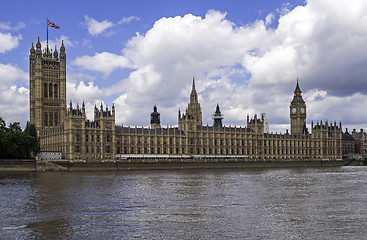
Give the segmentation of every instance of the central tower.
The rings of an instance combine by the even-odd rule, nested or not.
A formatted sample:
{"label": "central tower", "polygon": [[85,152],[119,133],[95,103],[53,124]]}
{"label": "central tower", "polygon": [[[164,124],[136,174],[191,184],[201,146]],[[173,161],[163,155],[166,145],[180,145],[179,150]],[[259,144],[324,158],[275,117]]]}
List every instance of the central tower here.
{"label": "central tower", "polygon": [[195,80],[193,77],[192,90],[190,96],[190,101],[187,108],[186,107],[186,112],[181,117],[181,113],[179,110],[179,118],[178,116],[179,124],[179,129],[182,130],[191,130],[189,131],[195,130],[197,126],[202,126],[202,114],[200,104],[198,101],[198,97],[195,86]]}
{"label": "central tower", "polygon": [[297,84],[294,93],[294,95],[293,99],[290,104],[290,114],[291,130],[291,134],[301,134],[307,132],[306,125],[306,106],[305,102],[302,97],[302,93],[299,86],[298,79],[297,80]]}
{"label": "central tower", "polygon": [[36,126],[37,132],[39,134],[42,128],[56,127],[61,126],[64,120],[66,111],[66,59],[65,48],[63,42],[60,48],[60,56],[55,46],[53,54],[48,45],[42,52],[39,36],[36,45],[36,50],[33,45],[33,42],[30,51],[30,66],[29,77],[30,85],[29,83],[30,91],[30,122]]}

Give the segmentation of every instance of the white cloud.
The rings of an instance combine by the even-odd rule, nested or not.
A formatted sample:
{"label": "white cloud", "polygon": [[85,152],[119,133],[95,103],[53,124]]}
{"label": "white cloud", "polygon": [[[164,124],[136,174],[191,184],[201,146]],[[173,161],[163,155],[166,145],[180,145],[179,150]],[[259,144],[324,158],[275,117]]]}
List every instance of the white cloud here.
{"label": "white cloud", "polygon": [[102,92],[97,85],[96,87],[93,82],[88,82],[87,86],[84,82],[85,81],[80,81],[78,84],[74,83],[67,82],[67,94],[69,95],[66,97],[74,102],[78,102],[81,104],[83,101],[88,102],[94,102],[94,100],[100,98],[101,94],[102,96]]}
{"label": "white cloud", "polygon": [[28,79],[28,74],[16,66],[15,66],[11,64],[4,64],[0,63],[0,83],[1,81],[0,89],[5,88],[7,88],[14,84],[14,82],[18,81],[19,80],[24,81]]}
{"label": "white cloud", "polygon": [[25,125],[26,120],[29,120],[29,93],[27,89],[22,87],[11,86],[7,88],[3,88],[0,92],[0,110],[1,116],[6,122],[8,124],[11,122],[18,122],[21,120],[25,121],[20,124]]}
{"label": "white cloud", "polygon": [[26,120],[29,119],[29,93],[28,89],[22,86],[17,88],[16,83],[23,84],[28,78],[28,74],[23,71],[16,66],[10,64],[6,65],[0,63],[0,83],[1,81],[0,90],[0,111],[1,117],[8,123],[23,120],[22,125],[24,125]]}
{"label": "white cloud", "polygon": [[0,53],[4,53],[18,47],[19,43],[19,42],[22,38],[22,36],[21,35],[15,36],[13,36],[9,33],[1,33],[0,31]]}
{"label": "white cloud", "polygon": [[112,73],[115,69],[120,68],[126,68],[130,67],[130,65],[129,61],[126,57],[106,52],[101,52],[103,53],[97,53],[93,56],[84,56],[76,58],[72,63],[84,69],[88,70],[97,71],[103,73],[107,76]]}
{"label": "white cloud", "polygon": [[[85,17],[85,23],[87,26],[89,34],[93,35],[91,36],[96,36],[101,34],[105,32],[112,27],[113,27],[114,24],[110,21],[108,20],[104,20],[100,22],[90,17],[86,16]],[[107,33],[110,34],[111,34],[111,32]]]}
{"label": "white cloud", "polygon": [[0,22],[0,30],[7,31],[18,31],[26,26],[25,23],[21,22],[20,21],[17,25],[13,26],[12,27],[10,22]]}
{"label": "white cloud", "polygon": [[[182,17],[178,16],[173,18],[163,18],[157,21],[152,28],[144,35],[138,35],[130,40],[123,52],[126,57],[130,59],[137,70],[131,73],[129,79],[125,81],[123,104],[125,109],[129,106],[133,106],[123,117],[133,124],[132,118],[139,124],[148,124],[150,110],[155,101],[162,114],[162,123],[177,125],[177,108],[185,109],[191,88],[192,77],[195,76],[197,80],[197,88],[199,92],[199,98],[203,108],[203,121],[211,123],[211,115],[214,111],[217,101],[227,107],[235,103],[231,111],[244,111],[236,118],[228,116],[228,120],[243,124],[246,117],[245,109],[251,104],[248,97],[241,97],[244,90],[237,84],[231,83],[229,79],[236,75],[243,77],[243,70],[234,70],[234,66],[239,66],[242,58],[246,51],[253,48],[259,43],[270,41],[270,39],[260,40],[254,37],[263,36],[266,29],[264,24],[256,23],[251,27],[237,27],[231,22],[225,19],[226,14],[215,11],[209,11],[204,18],[199,17],[188,14]],[[240,102],[246,99],[246,102]]]}
{"label": "white cloud", "polygon": [[78,104],[81,109],[83,101],[85,104],[86,114],[88,119],[93,120],[94,118],[94,107],[95,103],[99,108],[101,101],[105,107],[105,103],[100,99],[103,95],[103,90],[100,89],[99,86],[95,86],[93,82],[89,82],[85,85],[84,81],[80,81],[78,84],[71,82],[68,81],[67,84],[66,88],[67,92],[67,98],[68,100],[67,105],[69,108],[69,104],[72,100],[73,108],[77,108],[76,107]]}
{"label": "white cloud", "polygon": [[[246,114],[266,112],[270,123],[275,126],[272,130],[280,132],[279,127],[289,126],[289,105],[298,76],[308,108],[308,123],[313,119],[329,119],[333,121],[367,118],[352,106],[354,101],[361,102],[360,108],[365,102],[362,98],[367,95],[367,86],[365,82],[367,58],[367,50],[364,45],[367,41],[367,3],[355,0],[347,3],[343,1],[334,2],[310,0],[303,6],[299,6],[293,9],[290,5],[283,5],[277,28],[268,28],[275,18],[272,13],[268,14],[265,20],[259,20],[247,26],[237,26],[226,19],[226,14],[215,11],[209,11],[204,18],[188,14],[184,16],[159,19],[150,30],[131,39],[122,54],[129,59],[137,70],[132,72],[127,80],[123,80],[124,94],[115,103],[122,106],[123,116],[117,120],[129,124],[147,125],[152,106],[156,102],[162,115],[162,123],[177,124],[177,111],[169,112],[168,110],[180,108],[182,112],[187,105],[191,84],[192,75],[196,77],[199,97],[203,112],[203,122],[211,122],[211,115],[215,109],[216,101],[220,104],[226,122],[244,125]],[[350,113],[350,117],[345,117],[344,112]]]}
{"label": "white cloud", "polygon": [[131,16],[127,17],[123,17],[118,23],[119,24],[129,23],[133,21],[139,21],[140,19],[139,17],[135,16]]}
{"label": "white cloud", "polygon": [[275,15],[272,13],[270,13],[266,16],[265,21],[265,25],[270,25],[273,21],[275,19]]}
{"label": "white cloud", "polygon": [[[63,35],[59,36],[61,37],[54,39],[56,40],[49,39],[48,42],[50,48],[54,50],[55,45],[58,49],[58,52],[63,42],[65,47],[72,47],[78,42],[72,41],[71,41],[69,36]],[[41,42],[42,49],[44,49],[46,47],[47,43],[47,41],[46,40]]]}
{"label": "white cloud", "polygon": [[348,95],[360,90],[367,90],[362,78],[367,72],[366,68],[359,67],[367,62],[367,50],[364,46],[367,39],[367,31],[366,24],[362,21],[367,17],[363,9],[367,10],[366,3],[359,1],[332,3],[325,1],[308,1],[307,6],[299,6],[280,18],[278,28],[273,31],[267,31],[267,35],[275,40],[264,48],[259,47],[259,54],[251,55],[247,53],[244,57],[243,65],[253,76],[251,80],[252,84],[262,86],[265,80],[284,84],[299,76],[304,85],[308,88],[318,88],[327,89],[330,95]]}
{"label": "white cloud", "polygon": [[287,14],[291,11],[292,5],[289,3],[283,3],[281,8],[278,8],[277,11],[281,16],[283,16]]}

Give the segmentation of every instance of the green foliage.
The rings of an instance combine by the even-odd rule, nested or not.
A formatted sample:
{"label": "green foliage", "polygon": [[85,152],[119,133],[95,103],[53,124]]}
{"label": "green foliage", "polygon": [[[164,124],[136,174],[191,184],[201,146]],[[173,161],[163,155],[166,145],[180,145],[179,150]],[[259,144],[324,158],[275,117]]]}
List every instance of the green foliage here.
{"label": "green foliage", "polygon": [[27,126],[23,132],[21,128],[19,122],[10,123],[8,128],[5,122],[0,116],[0,158],[10,158],[14,159],[25,158],[30,158],[34,156],[38,153],[40,149],[39,142],[37,135],[36,129],[34,125],[27,122]]}

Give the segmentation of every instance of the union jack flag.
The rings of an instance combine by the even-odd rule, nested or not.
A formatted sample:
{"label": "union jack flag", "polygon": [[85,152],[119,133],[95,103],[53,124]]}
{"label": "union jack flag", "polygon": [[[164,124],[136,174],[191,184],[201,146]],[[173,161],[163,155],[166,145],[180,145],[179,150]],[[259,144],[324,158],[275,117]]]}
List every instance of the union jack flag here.
{"label": "union jack flag", "polygon": [[49,20],[48,21],[48,26],[51,27],[58,29],[60,29],[60,27],[53,22]]}

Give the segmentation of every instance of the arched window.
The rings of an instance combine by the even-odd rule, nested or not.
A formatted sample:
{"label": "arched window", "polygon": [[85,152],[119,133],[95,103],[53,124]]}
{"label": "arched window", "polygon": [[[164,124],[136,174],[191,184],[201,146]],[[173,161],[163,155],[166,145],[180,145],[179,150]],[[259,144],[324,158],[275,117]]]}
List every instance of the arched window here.
{"label": "arched window", "polygon": [[53,126],[53,114],[54,113],[50,112],[49,117],[49,126]]}
{"label": "arched window", "polygon": [[53,88],[52,84],[49,84],[49,98],[52,98],[53,96]]}
{"label": "arched window", "polygon": [[58,91],[57,84],[54,84],[54,98],[57,99],[58,97]]}
{"label": "arched window", "polygon": [[56,111],[54,114],[54,122],[55,122],[54,126],[58,126],[58,115]]}
{"label": "arched window", "polygon": [[44,98],[47,98],[48,97],[47,90],[48,88],[47,83],[44,83]]}
{"label": "arched window", "polygon": [[46,112],[44,112],[44,126],[48,126],[48,113]]}

